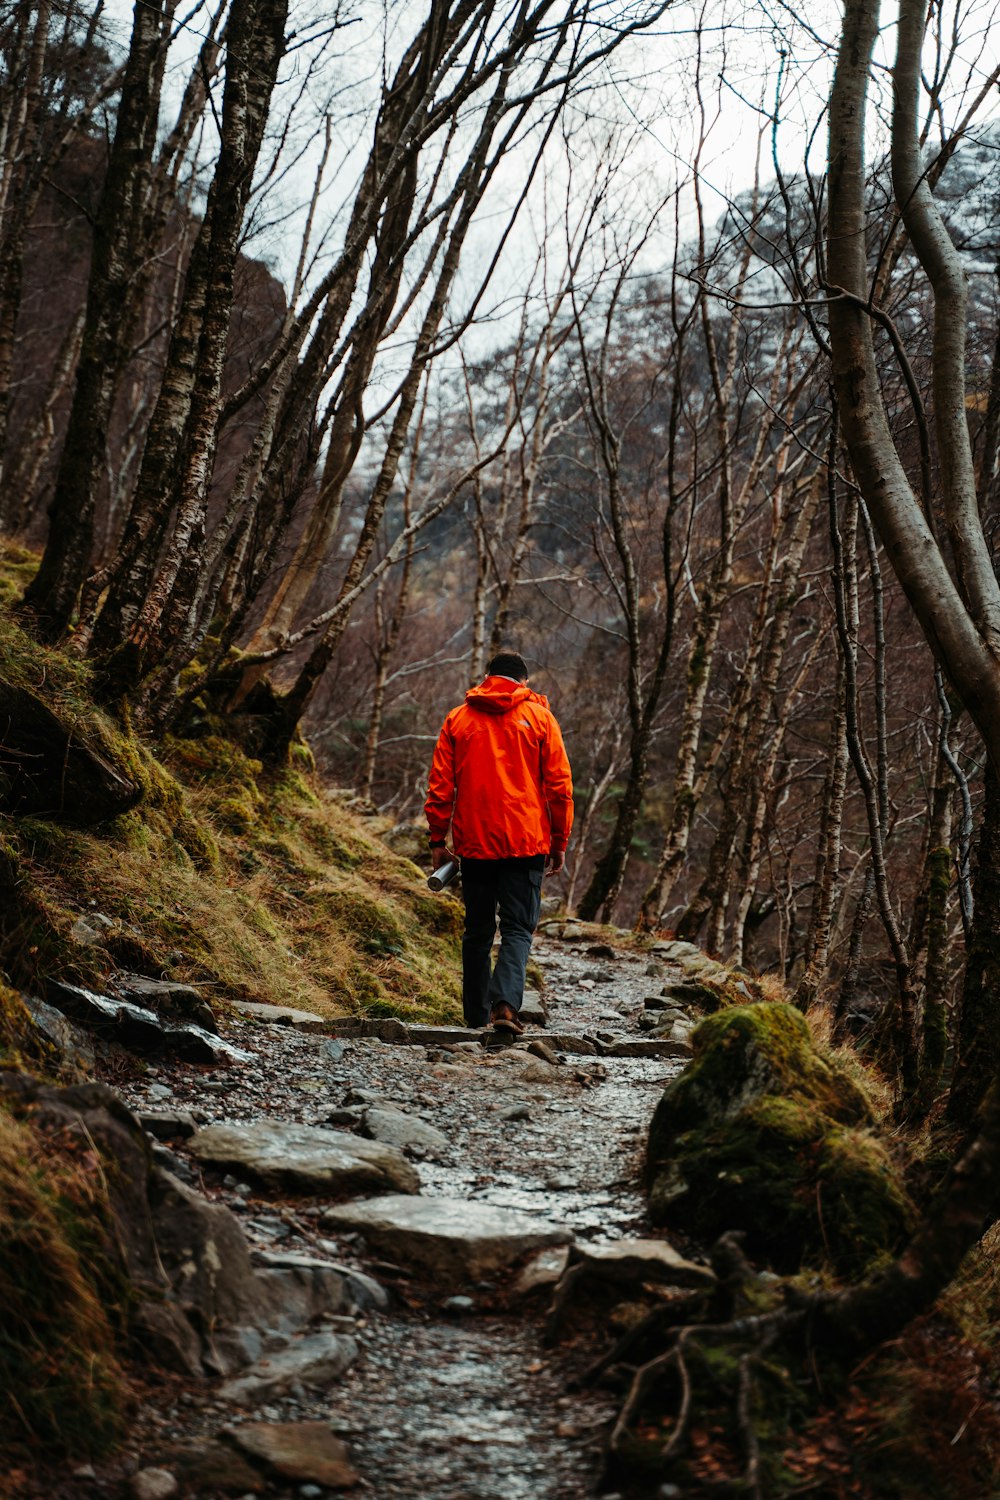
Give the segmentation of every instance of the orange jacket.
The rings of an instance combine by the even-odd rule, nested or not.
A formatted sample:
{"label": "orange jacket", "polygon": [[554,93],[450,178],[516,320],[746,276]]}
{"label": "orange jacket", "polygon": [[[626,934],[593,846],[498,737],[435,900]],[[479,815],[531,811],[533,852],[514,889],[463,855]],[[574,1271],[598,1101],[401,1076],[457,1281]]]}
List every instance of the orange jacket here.
{"label": "orange jacket", "polygon": [[484,859],[521,857],[565,851],[573,820],[572,777],[560,730],[545,697],[506,677],[490,676],[466,693],[465,703],[449,712],[435,746],[425,809],[432,840],[446,840],[451,825],[451,848],[461,857]]}

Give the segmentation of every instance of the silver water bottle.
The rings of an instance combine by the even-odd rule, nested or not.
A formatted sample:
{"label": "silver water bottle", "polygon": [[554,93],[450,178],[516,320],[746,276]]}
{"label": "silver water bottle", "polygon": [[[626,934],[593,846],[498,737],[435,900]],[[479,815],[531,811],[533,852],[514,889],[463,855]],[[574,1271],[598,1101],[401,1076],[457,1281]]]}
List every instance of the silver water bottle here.
{"label": "silver water bottle", "polygon": [[440,866],[430,875],[427,881],[428,888],[433,892],[437,893],[446,888],[457,876],[460,868],[459,861],[452,858]]}

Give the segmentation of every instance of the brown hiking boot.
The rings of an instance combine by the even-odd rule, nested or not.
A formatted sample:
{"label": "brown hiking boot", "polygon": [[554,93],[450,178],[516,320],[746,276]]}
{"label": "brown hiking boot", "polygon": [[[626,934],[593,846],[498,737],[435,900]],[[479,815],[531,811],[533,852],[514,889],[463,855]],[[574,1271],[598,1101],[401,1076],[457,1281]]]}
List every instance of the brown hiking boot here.
{"label": "brown hiking boot", "polygon": [[506,1031],[511,1033],[515,1036],[523,1035],[525,1029],[516,1012],[507,1002],[501,1002],[493,1008],[491,1016],[491,1025],[495,1031]]}

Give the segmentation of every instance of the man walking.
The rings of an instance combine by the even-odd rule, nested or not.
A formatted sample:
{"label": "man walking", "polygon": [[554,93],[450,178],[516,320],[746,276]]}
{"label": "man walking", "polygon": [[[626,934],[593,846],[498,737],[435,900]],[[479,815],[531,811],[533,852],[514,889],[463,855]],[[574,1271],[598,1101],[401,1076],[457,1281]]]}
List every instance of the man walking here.
{"label": "man walking", "polygon": [[[562,870],[573,817],[571,773],[559,726],[544,697],[527,688],[527,666],[518,652],[502,651],[490,662],[484,682],[466,693],[465,703],[449,712],[435,746],[425,807],[434,869],[455,855],[460,859],[465,912],[463,947],[463,1005],[466,1025],[522,1033],[519,1016],[532,937],[539,918],[543,874]],[[496,965],[491,974],[490,956],[499,913],[501,943]]]}

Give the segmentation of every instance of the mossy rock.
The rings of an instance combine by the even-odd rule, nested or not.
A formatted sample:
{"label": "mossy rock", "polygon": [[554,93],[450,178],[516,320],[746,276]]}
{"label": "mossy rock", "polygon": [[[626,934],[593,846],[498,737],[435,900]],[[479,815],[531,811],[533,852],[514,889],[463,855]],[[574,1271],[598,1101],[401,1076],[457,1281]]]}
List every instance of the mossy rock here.
{"label": "mossy rock", "polygon": [[663,1094],[651,1125],[648,1155],[653,1220],[708,1238],[735,1228],[746,1232],[749,1250],[786,1272],[805,1264],[827,1264],[840,1275],[853,1276],[900,1244],[912,1224],[912,1207],[889,1156],[871,1132],[872,1109],[858,1085],[814,1047],[805,1019],[789,1004],[771,1003],[725,1010],[703,1022],[693,1035],[694,1060]]}

